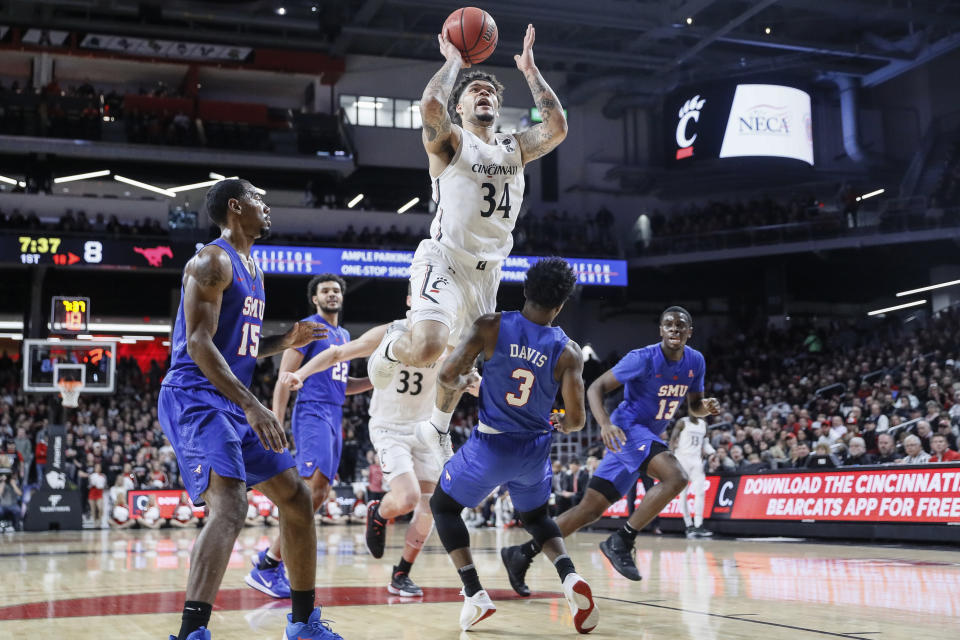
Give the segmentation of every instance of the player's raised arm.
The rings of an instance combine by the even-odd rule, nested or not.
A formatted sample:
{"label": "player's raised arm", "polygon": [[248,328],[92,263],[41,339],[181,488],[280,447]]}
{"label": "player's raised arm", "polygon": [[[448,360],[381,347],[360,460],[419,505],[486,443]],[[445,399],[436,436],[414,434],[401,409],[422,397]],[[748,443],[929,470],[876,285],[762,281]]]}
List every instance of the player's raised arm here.
{"label": "player's raised arm", "polygon": [[487,358],[491,358],[496,347],[500,321],[500,313],[483,315],[474,322],[468,335],[457,346],[452,353],[443,363],[437,379],[437,409],[445,413],[450,413],[455,409],[461,396],[466,389],[478,379],[474,364],[478,355],[483,352]]}
{"label": "player's raised arm", "polygon": [[385,324],[372,328],[356,339],[341,345],[331,345],[282,379],[291,389],[299,389],[308,377],[325,370],[338,363],[357,358],[365,358],[371,355],[384,336],[389,324]]}
{"label": "player's raised arm", "polygon": [[298,321],[284,334],[269,336],[261,338],[258,351],[258,358],[268,357],[289,349],[296,349],[305,346],[311,342],[324,339],[327,335],[327,329],[322,323],[306,321]]}
{"label": "player's raised arm", "polygon": [[522,54],[514,56],[517,67],[525,76],[540,114],[542,122],[518,134],[517,136],[524,165],[548,153],[558,146],[566,137],[568,129],[567,121],[561,104],[557,96],[540,74],[535,64],[532,50],[535,39],[535,30],[532,24],[529,24],[524,38]]}
{"label": "player's raised arm", "polygon": [[187,350],[190,357],[215,387],[227,398],[243,409],[251,426],[257,434],[263,446],[278,452],[286,448],[287,444],[284,432],[271,412],[262,405],[253,394],[234,374],[213,341],[217,329],[223,294],[234,278],[231,259],[223,249],[208,246],[200,251],[185,267],[183,285],[184,289],[183,302]]}
{"label": "player's raised arm", "polygon": [[626,435],[620,427],[612,423],[610,416],[604,405],[604,396],[624,385],[613,375],[613,370],[608,370],[594,381],[587,390],[587,397],[591,411],[595,419],[601,427],[601,436],[606,447],[612,451],[619,452],[626,441]]}
{"label": "player's raised arm", "polygon": [[427,84],[422,95],[420,106],[422,125],[422,140],[428,154],[445,164],[452,159],[460,143],[459,129],[453,126],[447,107],[449,98],[461,68],[470,67],[464,61],[460,51],[449,41],[444,33],[439,33],[438,38],[441,54],[446,58],[446,62]]}
{"label": "player's raised arm", "polygon": [[566,345],[557,363],[558,379],[561,385],[561,394],[564,404],[564,414],[551,414],[551,420],[562,433],[569,433],[579,431],[585,426],[584,386],[582,375],[584,366],[582,353],[578,344],[571,340]]}

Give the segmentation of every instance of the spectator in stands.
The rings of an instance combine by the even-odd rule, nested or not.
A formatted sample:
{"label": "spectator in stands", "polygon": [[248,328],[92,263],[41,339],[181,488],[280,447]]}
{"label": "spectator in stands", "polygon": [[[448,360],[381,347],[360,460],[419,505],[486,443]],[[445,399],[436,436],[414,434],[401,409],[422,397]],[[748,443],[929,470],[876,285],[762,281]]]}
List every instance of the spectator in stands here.
{"label": "spectator in stands", "polygon": [[582,468],[581,462],[579,458],[572,458],[569,463],[569,473],[566,477],[564,490],[561,495],[568,501],[571,507],[577,505],[583,497],[586,491],[589,480],[589,473],[586,469]]}
{"label": "spectator in stands", "polygon": [[15,442],[15,447],[22,460],[22,465],[21,481],[26,485],[29,481],[29,475],[32,468],[33,460],[33,452],[34,448],[31,439],[29,438],[25,427],[18,427]]}
{"label": "spectator in stands", "polygon": [[925,452],[930,453],[930,448],[931,444],[930,442],[932,435],[931,423],[926,420],[920,420],[916,426],[916,434],[920,441],[922,447]]}
{"label": "spectator in stands", "polygon": [[839,466],[837,459],[831,453],[829,444],[823,443],[818,443],[815,448],[815,452],[807,458],[806,467],[815,469],[832,468]]}
{"label": "spectator in stands", "polygon": [[923,451],[921,441],[918,436],[912,434],[904,437],[903,444],[906,454],[907,455],[896,461],[901,464],[924,464],[930,461],[930,455]]}
{"label": "spectator in stands", "polygon": [[810,451],[809,444],[805,441],[800,441],[798,437],[798,441],[796,445],[791,451],[790,461],[793,468],[806,468],[808,460],[810,456]]}
{"label": "spectator in stands", "polygon": [[847,454],[843,462],[844,466],[869,465],[877,463],[875,457],[867,452],[866,444],[864,439],[860,437],[852,437],[848,444]]}
{"label": "spectator in stands", "polygon": [[887,464],[896,462],[904,456],[897,452],[895,442],[893,436],[888,433],[879,434],[877,441],[878,453],[876,462],[879,464]]}
{"label": "spectator in stands", "polygon": [[960,453],[949,448],[947,438],[942,434],[938,433],[932,436],[931,442],[932,454],[929,460],[930,463],[945,462],[960,461]]}
{"label": "spectator in stands", "polygon": [[22,529],[21,506],[21,502],[22,492],[17,482],[16,477],[12,474],[5,473],[0,475],[0,519],[5,519],[10,520],[13,524],[14,529],[18,531]]}

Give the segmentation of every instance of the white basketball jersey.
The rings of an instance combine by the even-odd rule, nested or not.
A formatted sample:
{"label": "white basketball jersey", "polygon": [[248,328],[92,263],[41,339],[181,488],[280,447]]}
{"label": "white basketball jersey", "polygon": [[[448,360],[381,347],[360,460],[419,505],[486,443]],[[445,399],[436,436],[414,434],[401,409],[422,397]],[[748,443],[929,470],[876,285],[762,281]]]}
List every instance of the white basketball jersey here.
{"label": "white basketball jersey", "polygon": [[390,385],[383,389],[374,389],[369,408],[369,415],[372,422],[395,424],[417,423],[430,419],[436,400],[436,381],[440,365],[434,363],[430,368],[409,367],[401,364],[396,371]]}
{"label": "white basketball jersey", "polygon": [[701,419],[686,417],[678,420],[678,426],[683,427],[679,437],[675,454],[678,458],[693,459],[699,460],[702,459],[703,444],[706,437],[706,422]]}
{"label": "white basketball jersey", "polygon": [[520,148],[514,134],[495,133],[495,144],[488,144],[465,129],[461,129],[461,141],[458,151],[441,175],[433,179],[433,198],[438,208],[431,226],[431,237],[460,258],[468,260],[499,262],[509,255],[513,245],[512,233],[521,206],[524,189],[524,179]]}

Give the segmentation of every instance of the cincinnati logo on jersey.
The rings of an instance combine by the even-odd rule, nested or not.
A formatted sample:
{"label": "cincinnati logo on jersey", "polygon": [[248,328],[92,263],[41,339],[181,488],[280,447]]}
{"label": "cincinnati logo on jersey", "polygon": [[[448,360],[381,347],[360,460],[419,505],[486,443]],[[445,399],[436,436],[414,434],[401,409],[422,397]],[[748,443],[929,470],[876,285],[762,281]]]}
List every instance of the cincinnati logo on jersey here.
{"label": "cincinnati logo on jersey", "polygon": [[257,298],[248,295],[245,299],[241,314],[245,316],[256,318],[262,321],[264,316],[265,300]]}
{"label": "cincinnati logo on jersey", "polygon": [[499,175],[515,175],[520,172],[520,165],[510,165],[488,164],[476,163],[471,166],[471,172],[483,174],[488,176]]}
{"label": "cincinnati logo on jersey", "polygon": [[658,391],[658,397],[679,397],[687,395],[688,385],[677,385],[661,385]]}

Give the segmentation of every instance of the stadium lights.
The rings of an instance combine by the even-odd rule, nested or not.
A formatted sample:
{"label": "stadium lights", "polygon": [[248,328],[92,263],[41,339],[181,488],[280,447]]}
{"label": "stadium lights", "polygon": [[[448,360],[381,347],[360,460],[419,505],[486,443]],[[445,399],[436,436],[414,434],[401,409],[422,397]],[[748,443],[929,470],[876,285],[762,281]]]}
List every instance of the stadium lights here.
{"label": "stadium lights", "polygon": [[21,188],[25,188],[26,187],[26,183],[24,181],[20,181],[16,184]]}
{"label": "stadium lights", "polygon": [[113,175],[114,179],[117,181],[146,190],[170,197],[175,197],[176,193],[170,190],[162,188],[118,175]]}
{"label": "stadium lights", "polygon": [[772,28],[768,26],[764,28],[764,32],[766,35],[770,35],[772,31]]}
{"label": "stadium lights", "polygon": [[217,180],[223,180],[227,177],[223,175],[215,172],[210,172],[209,174],[209,178]]}
{"label": "stadium lights", "polygon": [[287,12],[285,8],[281,6],[276,9],[276,13],[281,16],[285,16]]}
{"label": "stadium lights", "polygon": [[106,176],[110,175],[111,171],[109,170],[100,170],[91,172],[60,177],[53,180],[54,184],[58,184],[75,181]]}
{"label": "stadium lights", "polygon": [[169,191],[176,193],[214,185],[218,182],[227,179],[236,179],[238,176],[233,176],[229,178],[223,177],[221,177],[206,181],[170,188]]}
{"label": "stadium lights", "polygon": [[356,103],[358,107],[366,108],[370,108],[379,109],[383,108],[383,103],[375,102],[361,100]]}
{"label": "stadium lights", "polygon": [[877,190],[867,193],[857,197],[855,201],[861,201],[877,195],[883,194],[886,190],[882,188]]}
{"label": "stadium lights", "polygon": [[876,310],[868,312],[868,316],[880,315],[889,312],[902,309],[922,305],[928,301],[924,299],[922,300],[914,301],[907,303],[886,308]]}
{"label": "stadium lights", "polygon": [[398,215],[404,213],[419,202],[419,197],[415,197],[406,203],[401,207],[397,211]]}
{"label": "stadium lights", "polygon": [[23,340],[23,333],[0,333],[0,338],[7,338],[15,340]]}
{"label": "stadium lights", "polygon": [[[90,331],[101,332],[111,332],[130,333],[135,332],[164,335],[170,333],[170,326],[166,324],[130,323],[100,323],[92,322],[87,324]],[[22,331],[24,324],[20,321],[0,321],[0,330],[18,330]],[[125,335],[126,338],[135,338],[131,335]],[[47,323],[47,329],[51,329],[50,323]],[[146,335],[139,339],[149,339]],[[105,336],[94,336],[98,339]]]}
{"label": "stadium lights", "polygon": [[364,197],[364,193],[360,193],[351,200],[349,202],[347,205],[348,208],[352,208],[358,204]]}
{"label": "stadium lights", "polygon": [[955,285],[960,284],[960,280],[949,281],[920,288],[899,292],[895,295],[900,297],[926,291]]}
{"label": "stadium lights", "polygon": [[0,175],[0,182],[2,182],[16,186],[18,183],[18,181],[14,179],[10,178],[6,176]]}
{"label": "stadium lights", "polygon": [[691,17],[687,17],[686,20],[686,24],[688,25],[692,25],[693,21],[693,18]]}

